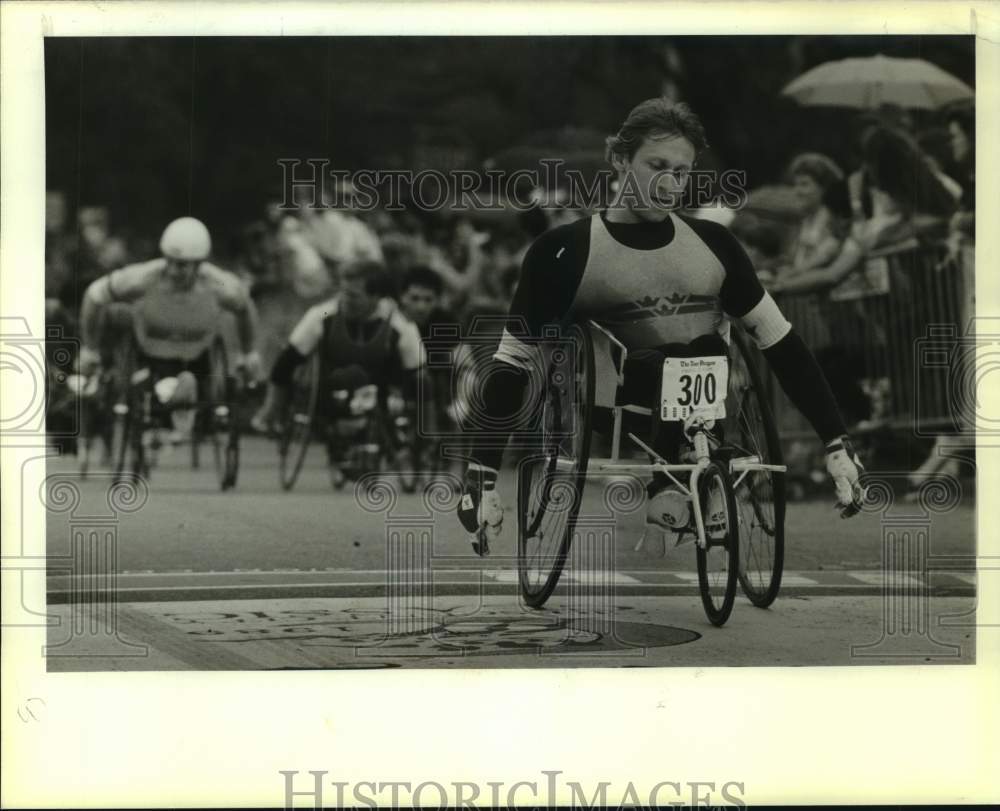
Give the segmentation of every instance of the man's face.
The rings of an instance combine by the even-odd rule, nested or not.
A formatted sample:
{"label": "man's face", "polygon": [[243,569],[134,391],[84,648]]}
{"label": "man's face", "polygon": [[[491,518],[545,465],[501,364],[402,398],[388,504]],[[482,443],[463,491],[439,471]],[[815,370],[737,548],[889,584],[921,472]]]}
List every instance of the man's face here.
{"label": "man's face", "polygon": [[652,221],[663,221],[667,216],[669,211],[681,207],[684,191],[697,154],[694,147],[683,135],[659,136],[653,135],[646,137],[631,159],[615,156],[614,165],[619,174],[619,186],[625,193],[622,198],[623,203],[639,220]]}
{"label": "man's face", "polygon": [[168,259],[165,272],[166,277],[171,281],[175,289],[180,290],[188,290],[192,288],[195,282],[200,261],[185,261]]}
{"label": "man's face", "polygon": [[438,295],[429,288],[418,285],[410,285],[402,295],[400,301],[404,313],[414,322],[420,326],[425,324],[438,303]]}
{"label": "man's face", "polygon": [[340,278],[342,295],[341,299],[345,316],[350,319],[355,320],[365,319],[373,313],[378,303],[378,297],[372,295],[365,290],[365,274],[353,271],[348,271],[341,274]]}

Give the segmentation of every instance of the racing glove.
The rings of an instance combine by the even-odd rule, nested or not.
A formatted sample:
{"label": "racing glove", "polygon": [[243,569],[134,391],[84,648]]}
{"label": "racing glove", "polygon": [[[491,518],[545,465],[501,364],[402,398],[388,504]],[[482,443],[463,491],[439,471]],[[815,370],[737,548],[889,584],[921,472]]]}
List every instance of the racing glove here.
{"label": "racing glove", "polygon": [[471,535],[470,541],[477,555],[484,557],[489,554],[489,541],[497,539],[501,533],[503,518],[503,509],[499,494],[496,489],[497,470],[477,464],[470,464],[467,469],[464,487],[458,510],[458,517],[463,526]]}
{"label": "racing glove", "polygon": [[835,484],[838,500],[836,505],[842,518],[849,518],[860,512],[865,496],[865,491],[861,481],[864,472],[864,468],[848,436],[841,436],[826,445],[826,467]]}

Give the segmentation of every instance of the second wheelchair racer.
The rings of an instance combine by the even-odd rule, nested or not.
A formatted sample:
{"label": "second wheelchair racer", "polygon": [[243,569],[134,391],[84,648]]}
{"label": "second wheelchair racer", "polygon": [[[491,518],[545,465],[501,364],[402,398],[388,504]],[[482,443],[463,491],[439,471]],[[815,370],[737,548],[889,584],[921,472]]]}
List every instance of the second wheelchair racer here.
{"label": "second wheelchair racer", "polygon": [[420,389],[418,378],[425,368],[425,353],[418,327],[402,314],[392,297],[392,282],[386,270],[380,263],[361,259],[340,268],[340,291],[329,300],[309,309],[289,335],[288,342],[273,364],[264,404],[251,421],[254,429],[266,434],[285,417],[295,369],[316,351],[321,352],[321,385],[320,408],[331,407],[333,391],[356,390],[372,383],[383,390],[388,386],[398,386],[409,403],[415,403]]}

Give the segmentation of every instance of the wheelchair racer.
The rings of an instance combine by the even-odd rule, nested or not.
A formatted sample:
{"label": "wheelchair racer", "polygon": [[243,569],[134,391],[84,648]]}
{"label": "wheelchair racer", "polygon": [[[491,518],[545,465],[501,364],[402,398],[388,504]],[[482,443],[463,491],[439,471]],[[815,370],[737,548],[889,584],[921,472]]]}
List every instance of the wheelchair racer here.
{"label": "wheelchair racer", "polygon": [[91,283],[85,292],[81,310],[82,347],[79,358],[79,371],[87,378],[101,366],[100,340],[105,311],[114,303],[132,304],[133,328],[139,354],[131,384],[152,386],[159,404],[170,407],[174,441],[190,436],[196,414],[193,408],[198,399],[198,380],[207,380],[211,372],[209,350],[219,331],[220,316],[224,310],[234,314],[242,353],[237,357],[233,368],[242,369],[253,379],[260,374],[260,359],[255,347],[257,324],[255,306],[237,276],[206,261],[211,250],[210,233],[203,223],[191,216],[173,220],[165,229],[160,240],[161,257],[112,271]]}
{"label": "wheelchair racer", "polygon": [[[698,153],[707,146],[701,121],[686,105],[655,97],[638,104],[629,114],[616,135],[607,139],[607,157],[617,173],[619,187],[609,209],[545,232],[529,247],[508,318],[535,339],[546,325],[564,325],[571,319],[591,319],[613,333],[629,350],[624,376],[626,402],[653,405],[651,440],[655,452],[675,463],[680,435],[678,423],[659,423],[660,377],[665,357],[726,354],[727,319],[738,319],[761,350],[788,397],[810,423],[825,446],[827,469],[835,484],[841,516],[846,518],[858,513],[864,495],[860,482],[863,467],[851,444],[828,383],[808,348],[758,281],[754,267],[739,243],[723,225],[677,214]],[[500,535],[504,509],[495,485],[503,450],[486,430],[475,433],[458,515],[478,555],[487,554],[489,541]],[[484,422],[511,425],[520,408],[538,346],[505,328],[483,387]],[[647,524],[678,532],[687,524],[688,501],[659,471],[647,488]]]}
{"label": "wheelchair racer", "polygon": [[[276,359],[271,370],[265,402],[251,421],[255,430],[264,433],[270,432],[286,413],[294,370],[315,351],[321,351],[321,401],[329,405],[335,391],[357,392],[372,384],[384,390],[385,386],[398,385],[408,403],[415,404],[419,389],[417,376],[423,373],[426,362],[423,344],[417,326],[403,315],[391,297],[392,285],[389,275],[380,263],[370,260],[356,260],[340,268],[340,292],[330,299],[309,309],[290,334],[287,344]],[[344,413],[335,416],[346,416],[350,410],[341,409]]]}

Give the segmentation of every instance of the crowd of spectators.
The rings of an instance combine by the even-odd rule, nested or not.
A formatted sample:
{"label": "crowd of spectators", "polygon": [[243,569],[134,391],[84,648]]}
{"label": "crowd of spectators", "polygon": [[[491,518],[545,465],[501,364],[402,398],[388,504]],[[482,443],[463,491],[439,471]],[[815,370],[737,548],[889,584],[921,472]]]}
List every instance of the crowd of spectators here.
{"label": "crowd of spectators", "polygon": [[[952,110],[941,125],[917,132],[909,115],[890,109],[877,116],[860,116],[856,124],[857,164],[843,168],[825,154],[801,153],[790,159],[786,181],[792,191],[790,216],[783,223],[752,212],[734,214],[731,226],[755,261],[763,281],[812,347],[854,433],[877,430],[891,417],[915,420],[916,398],[924,395],[914,389],[913,345],[930,319],[966,325],[972,316],[974,288],[972,259],[975,224],[974,112],[969,109]],[[939,440],[911,477],[912,487],[927,475],[957,474],[958,461],[944,458]],[[928,300],[939,290],[957,290],[957,307],[945,300]],[[933,288],[924,283],[934,277]]]}

